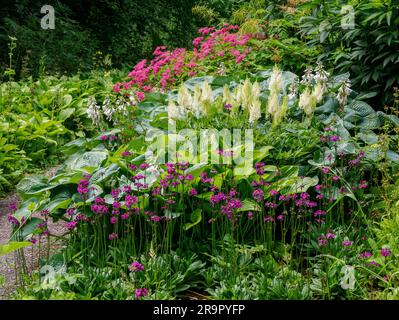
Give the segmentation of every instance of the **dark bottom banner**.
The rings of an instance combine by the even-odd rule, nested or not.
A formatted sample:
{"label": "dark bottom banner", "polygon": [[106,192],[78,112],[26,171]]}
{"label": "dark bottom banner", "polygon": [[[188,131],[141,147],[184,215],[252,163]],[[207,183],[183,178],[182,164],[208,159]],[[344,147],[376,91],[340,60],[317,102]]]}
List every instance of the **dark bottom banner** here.
{"label": "dark bottom banner", "polygon": [[0,301],[0,309],[2,318],[8,310],[13,313],[17,312],[20,317],[24,312],[28,316],[36,314],[45,319],[51,315],[76,316],[88,314],[92,318],[96,317],[112,319],[120,318],[123,314],[123,319],[138,319],[142,320],[151,319],[263,319],[283,319],[287,317],[302,317],[318,319],[325,316],[345,318],[353,313],[358,317],[376,315],[386,315],[393,314],[399,307],[399,301],[281,301],[242,301],[238,300],[230,301],[185,301],[181,300],[175,301],[58,301]]}

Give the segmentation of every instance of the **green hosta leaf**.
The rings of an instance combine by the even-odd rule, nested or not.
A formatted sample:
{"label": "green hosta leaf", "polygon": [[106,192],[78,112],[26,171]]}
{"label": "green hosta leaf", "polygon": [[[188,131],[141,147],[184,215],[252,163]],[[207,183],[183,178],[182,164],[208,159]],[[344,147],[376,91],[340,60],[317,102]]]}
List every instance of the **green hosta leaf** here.
{"label": "green hosta leaf", "polygon": [[43,222],[45,220],[38,218],[35,217],[31,218],[23,225],[19,228],[18,227],[18,231],[13,234],[11,238],[11,240],[16,240],[18,236],[18,240],[21,236],[24,239],[29,236],[33,234],[33,232],[37,229],[38,225],[39,224]]}
{"label": "green hosta leaf", "polygon": [[12,241],[7,244],[3,245],[0,245],[0,255],[5,255],[16,250],[32,245],[32,243],[30,242],[18,242]]}
{"label": "green hosta leaf", "polygon": [[212,192],[208,192],[206,193],[202,193],[198,195],[194,196],[200,199],[203,199],[207,201],[210,201],[210,199],[213,193]]}
{"label": "green hosta leaf", "polygon": [[47,204],[44,209],[48,210],[51,214],[52,213],[59,209],[67,209],[72,200],[71,198],[71,194],[68,192],[63,192],[59,194],[57,194],[57,195],[54,199]]}
{"label": "green hosta leaf", "polygon": [[200,209],[196,209],[196,210],[192,212],[191,217],[191,223],[186,223],[183,227],[184,230],[186,231],[193,227],[199,223],[201,222],[202,218],[202,210]]}
{"label": "green hosta leaf", "polygon": [[368,104],[362,101],[358,101],[354,100],[350,105],[347,106],[351,109],[355,111],[360,115],[363,117],[365,117],[372,114],[375,114],[375,112],[372,107]]}
{"label": "green hosta leaf", "polygon": [[247,177],[255,173],[255,169],[252,167],[252,163],[244,163],[244,165],[236,166],[234,169],[234,175],[237,176]]}
{"label": "green hosta leaf", "polygon": [[43,176],[39,175],[33,175],[26,177],[19,182],[17,186],[17,189],[19,193],[24,194],[30,194],[28,195],[36,194],[40,193],[44,191],[49,190],[55,187],[57,185],[52,185],[48,183],[48,179]]}
{"label": "green hosta leaf", "polygon": [[388,160],[395,162],[399,162],[399,154],[391,150],[389,150],[388,152],[387,150],[387,154],[386,156]]}
{"label": "green hosta leaf", "polygon": [[94,168],[99,167],[102,162],[107,158],[108,154],[106,151],[88,151],[90,152],[82,153],[78,153],[73,155],[69,158],[67,159],[66,164],[69,169],[73,171],[88,168]]}
{"label": "green hosta leaf", "polygon": [[339,104],[337,100],[330,97],[328,98],[327,98],[325,103],[322,105],[316,108],[315,113],[318,114],[329,114],[334,113],[337,111]]}
{"label": "green hosta leaf", "polygon": [[343,141],[339,141],[337,145],[337,152],[340,153],[342,152],[344,154],[355,154],[356,152],[356,147],[354,143],[342,140]]}
{"label": "green hosta leaf", "polygon": [[367,131],[365,132],[361,132],[357,134],[357,137],[363,141],[367,144],[371,145],[372,144],[376,144],[378,141],[378,135],[371,131]]}
{"label": "green hosta leaf", "polygon": [[196,164],[186,170],[185,169],[185,174],[192,174],[194,178],[195,178],[199,177],[202,172],[207,168],[208,164],[206,163],[198,163],[200,164]]}
{"label": "green hosta leaf", "polygon": [[95,171],[90,179],[90,183],[99,183],[114,175],[115,174],[120,170],[120,167],[116,164],[112,163],[114,164],[112,164],[105,168],[99,168],[101,169]]}
{"label": "green hosta leaf", "polygon": [[59,115],[59,119],[63,121],[69,118],[75,111],[75,109],[73,108],[68,108],[61,110],[61,111]]}
{"label": "green hosta leaf", "polygon": [[252,211],[260,211],[262,210],[260,206],[257,202],[252,199],[244,199],[242,202],[242,207],[236,211],[239,211],[237,212]]}
{"label": "green hosta leaf", "polygon": [[365,129],[371,130],[379,128],[381,126],[381,122],[379,118],[377,113],[374,113],[363,117],[361,121],[358,123],[358,127]]}

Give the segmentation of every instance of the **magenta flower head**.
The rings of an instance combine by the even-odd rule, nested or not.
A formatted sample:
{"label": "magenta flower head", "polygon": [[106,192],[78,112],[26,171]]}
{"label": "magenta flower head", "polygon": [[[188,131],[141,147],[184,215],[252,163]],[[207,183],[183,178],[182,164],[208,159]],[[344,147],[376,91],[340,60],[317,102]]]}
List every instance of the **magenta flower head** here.
{"label": "magenta flower head", "polygon": [[139,168],[143,170],[147,169],[149,166],[149,164],[143,163],[141,164],[140,164]]}
{"label": "magenta flower head", "polygon": [[353,243],[353,242],[348,240],[344,240],[342,243],[343,246],[348,247],[352,245]]}
{"label": "magenta flower head", "polygon": [[9,207],[8,207],[11,212],[13,212],[17,211],[17,204],[14,202],[10,204]]}
{"label": "magenta flower head", "polygon": [[127,157],[132,155],[132,153],[128,151],[123,151],[121,155],[123,157]]}
{"label": "magenta flower head", "polygon": [[389,248],[382,248],[380,252],[381,254],[381,256],[386,257],[390,256],[391,254],[391,252]]}
{"label": "magenta flower head", "polygon": [[329,239],[335,239],[336,237],[337,236],[333,233],[330,232],[326,234],[326,238]]}
{"label": "magenta flower head", "polygon": [[113,217],[110,218],[110,223],[112,224],[116,224],[118,220],[118,218],[113,216]]}
{"label": "magenta flower head", "polygon": [[259,189],[258,189],[254,191],[253,194],[253,198],[258,202],[262,201],[264,197],[264,193],[263,190]]}
{"label": "magenta flower head", "polygon": [[108,239],[111,241],[118,238],[118,234],[116,233],[111,233],[110,235],[109,233]]}
{"label": "magenta flower head", "polygon": [[340,137],[336,135],[334,135],[330,137],[330,141],[332,142],[336,142],[340,140]]}
{"label": "magenta flower head", "polygon": [[329,172],[329,168],[327,167],[323,167],[322,170],[323,173],[326,174]]}
{"label": "magenta flower head", "polygon": [[276,190],[272,190],[269,192],[270,196],[275,196],[279,194]]}
{"label": "magenta flower head", "polygon": [[74,230],[77,226],[78,222],[76,221],[71,221],[66,224],[66,228],[69,230]]}
{"label": "magenta flower head", "polygon": [[194,196],[198,194],[197,190],[193,188],[189,190],[189,194],[190,196]]}
{"label": "magenta flower head", "polygon": [[100,140],[104,141],[108,140],[108,136],[104,135],[102,135],[101,137],[100,135]]}
{"label": "magenta flower head", "polygon": [[140,263],[136,261],[134,262],[129,266],[129,270],[133,272],[140,272],[145,270],[144,266]]}
{"label": "magenta flower head", "polygon": [[232,107],[232,105],[230,104],[224,104],[224,108],[228,110],[230,110]]}
{"label": "magenta flower head", "polygon": [[16,218],[10,214],[10,215],[7,216],[8,221],[11,225],[15,226],[19,226],[20,224],[20,223],[17,218]]}
{"label": "magenta flower head", "polygon": [[364,259],[372,257],[373,254],[370,252],[366,251],[366,252],[361,253],[359,256],[360,259]]}
{"label": "magenta flower head", "polygon": [[145,288],[137,288],[135,291],[136,300],[137,299],[139,299],[143,297],[148,296],[148,290]]}

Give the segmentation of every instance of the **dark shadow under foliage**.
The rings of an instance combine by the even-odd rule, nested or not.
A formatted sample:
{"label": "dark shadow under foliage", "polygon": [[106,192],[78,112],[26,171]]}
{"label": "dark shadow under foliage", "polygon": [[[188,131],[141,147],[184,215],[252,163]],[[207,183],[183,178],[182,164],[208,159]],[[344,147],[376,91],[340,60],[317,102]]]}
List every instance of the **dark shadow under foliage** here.
{"label": "dark shadow under foliage", "polygon": [[[0,30],[0,66],[3,71],[8,65],[8,51],[9,35],[17,38],[17,47],[14,51],[13,58],[13,64],[18,78],[31,75],[35,77],[46,72],[51,73],[65,73],[69,74],[88,71],[96,65],[98,59],[110,54],[113,68],[121,68],[132,65],[138,60],[149,56],[156,45],[164,45],[176,47],[187,47],[196,30],[195,23],[191,8],[195,5],[196,0],[110,0],[96,1],[92,0],[76,1],[48,1],[44,3],[32,0],[3,0],[0,10],[1,21]],[[41,19],[44,15],[39,11],[44,4],[52,5],[55,10],[55,30],[42,30],[40,24]]]}

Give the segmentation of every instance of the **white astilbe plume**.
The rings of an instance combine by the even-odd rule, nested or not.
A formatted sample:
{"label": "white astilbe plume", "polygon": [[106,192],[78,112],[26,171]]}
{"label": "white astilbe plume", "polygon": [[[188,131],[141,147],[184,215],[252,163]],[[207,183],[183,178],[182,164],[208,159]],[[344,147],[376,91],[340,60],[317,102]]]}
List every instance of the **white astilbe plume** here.
{"label": "white astilbe plume", "polygon": [[304,92],[301,93],[299,100],[299,106],[305,113],[305,114],[309,116],[313,114],[317,102],[316,99],[311,93],[309,88],[306,88]]}
{"label": "white astilbe plume", "polygon": [[261,103],[259,97],[260,99],[260,87],[258,82],[256,82],[252,85],[252,89],[251,102],[249,106],[249,123],[252,124],[256,122],[261,116]]}
{"label": "white astilbe plume", "polygon": [[314,88],[312,93],[317,102],[318,103],[319,103],[323,100],[324,94],[325,93],[327,89],[325,84],[321,82],[318,82]]}
{"label": "white astilbe plume", "polygon": [[198,85],[196,85],[194,89],[194,93],[192,101],[192,105],[191,108],[192,112],[196,118],[199,118],[202,112],[201,111],[201,87]]}
{"label": "white astilbe plume", "polygon": [[250,105],[252,97],[252,86],[250,80],[247,78],[241,87],[241,93],[240,95],[241,103],[243,110],[249,110]]}
{"label": "white astilbe plume", "polygon": [[168,107],[168,116],[169,120],[175,120],[179,118],[179,112],[178,108],[173,100],[169,100]]}
{"label": "white astilbe plume", "polygon": [[234,101],[233,95],[232,94],[230,90],[228,85],[226,83],[223,88],[223,102],[224,104],[228,104],[233,105]]}
{"label": "white astilbe plume", "polygon": [[269,87],[269,91],[270,91],[268,100],[267,111],[272,117],[278,111],[279,105],[279,96],[283,82],[282,79],[282,74],[280,70],[276,67],[275,67],[270,78]]}
{"label": "white astilbe plume", "polygon": [[207,81],[206,80],[203,84],[202,88],[202,92],[200,101],[203,113],[206,114],[208,114],[208,112],[211,106],[214,101],[213,97],[213,93],[211,88]]}
{"label": "white astilbe plume", "polygon": [[183,83],[179,88],[177,101],[179,106],[184,109],[189,110],[192,108],[192,98],[187,88]]}
{"label": "white astilbe plume", "polygon": [[287,113],[288,109],[288,101],[289,99],[287,95],[284,96],[284,97],[281,105],[273,115],[273,126],[279,125]]}

